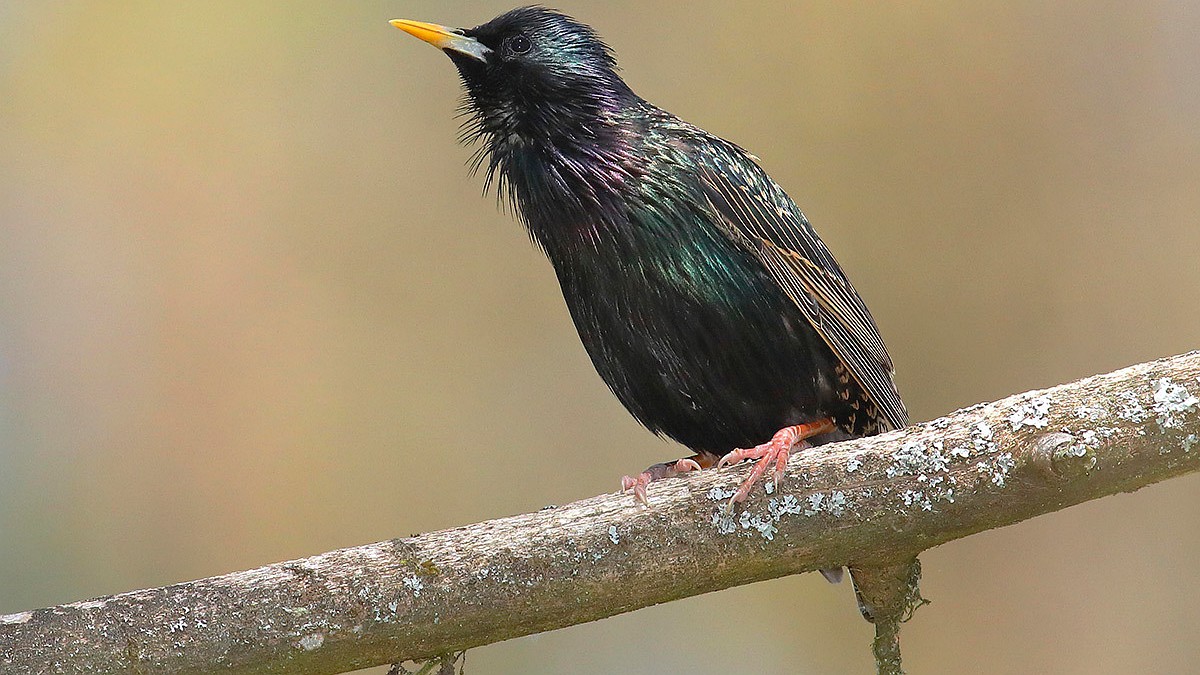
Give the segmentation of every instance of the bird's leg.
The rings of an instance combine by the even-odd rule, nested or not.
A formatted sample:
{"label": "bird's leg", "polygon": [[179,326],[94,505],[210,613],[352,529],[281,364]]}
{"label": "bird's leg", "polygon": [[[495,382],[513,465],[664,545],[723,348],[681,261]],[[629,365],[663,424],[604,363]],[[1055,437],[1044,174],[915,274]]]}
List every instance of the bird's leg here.
{"label": "bird's leg", "polygon": [[774,465],[773,479],[777,487],[784,473],[791,450],[799,445],[807,446],[805,439],[832,431],[835,427],[832,418],[823,418],[813,422],[786,427],[776,432],[771,440],[752,448],[733,450],[721,458],[717,464],[717,468],[747,459],[757,459],[758,461],[747,478],[732,497],[730,504],[744,501],[753,486],[766,472],[770,466]]}
{"label": "bird's leg", "polygon": [[715,454],[702,451],[692,456],[672,462],[665,462],[653,465],[637,476],[623,476],[621,480],[622,493],[632,489],[636,499],[644,505],[648,505],[646,486],[651,482],[679,474],[709,468],[715,465],[718,459]]}

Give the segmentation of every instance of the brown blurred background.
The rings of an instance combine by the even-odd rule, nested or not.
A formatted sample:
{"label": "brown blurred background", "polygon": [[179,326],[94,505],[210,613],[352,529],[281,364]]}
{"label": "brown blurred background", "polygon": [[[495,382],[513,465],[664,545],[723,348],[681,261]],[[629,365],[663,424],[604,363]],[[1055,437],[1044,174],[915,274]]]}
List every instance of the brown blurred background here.
{"label": "brown blurred background", "polygon": [[[464,167],[469,152],[455,144],[458,80],[447,59],[385,23],[395,16],[474,26],[510,7],[509,2],[15,1],[0,3],[0,613],[201,577],[347,546],[536,509],[615,489],[620,475],[681,453],[638,427],[603,386],[580,347],[548,264]],[[1200,347],[1200,5],[1193,1],[1087,2],[728,3],[564,3],[558,6],[597,27],[617,51],[629,82],[644,97],[753,151],[809,215],[870,304],[899,368],[899,382],[914,418]],[[924,554],[926,606],[905,629],[906,660],[913,673],[1194,673],[1200,656],[1200,477],[1192,476],[952,543]],[[849,589],[808,574],[694,598],[604,621],[470,651],[471,672],[868,673],[870,628],[859,618]]]}

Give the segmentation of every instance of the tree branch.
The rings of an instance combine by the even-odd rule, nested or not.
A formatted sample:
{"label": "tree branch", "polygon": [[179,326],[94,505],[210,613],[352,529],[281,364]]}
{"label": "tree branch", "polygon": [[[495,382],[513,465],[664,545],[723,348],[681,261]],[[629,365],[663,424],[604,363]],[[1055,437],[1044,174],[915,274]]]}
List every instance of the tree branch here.
{"label": "tree branch", "polygon": [[655,604],[774,577],[853,563],[855,569],[890,570],[902,576],[918,553],[941,543],[1200,469],[1200,351],[960,410],[946,417],[885,435],[824,446],[793,455],[786,478],[774,494],[756,493],[731,516],[722,507],[748,469],[709,471],[651,485],[649,508],[637,505],[631,496],[609,494],[534,513],[337,551],[222,576],[0,617],[0,671],[27,673],[333,673],[409,659],[421,659],[606,617]]}

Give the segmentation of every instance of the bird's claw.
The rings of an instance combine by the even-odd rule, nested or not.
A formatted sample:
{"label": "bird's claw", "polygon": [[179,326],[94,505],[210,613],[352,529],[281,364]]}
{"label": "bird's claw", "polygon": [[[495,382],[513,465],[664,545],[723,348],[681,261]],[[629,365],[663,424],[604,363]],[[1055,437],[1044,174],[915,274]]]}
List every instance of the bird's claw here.
{"label": "bird's claw", "polygon": [[623,494],[631,489],[633,490],[635,499],[643,505],[648,506],[647,485],[654,479],[649,472],[643,472],[634,478],[628,475],[623,476],[621,480]]}
{"label": "bird's claw", "polygon": [[[633,491],[635,499],[642,504],[648,506],[647,486],[652,482],[673,475],[702,470],[706,465],[711,466],[712,455],[699,454],[693,457],[679,459],[675,463],[667,462],[654,465],[636,476],[623,476],[621,480],[622,492]],[[705,464],[700,463],[697,459],[703,460]]]}
{"label": "bird's claw", "polygon": [[758,459],[749,475],[743,482],[730,500],[730,505],[744,501],[752,488],[766,472],[769,466],[774,464],[773,480],[776,488],[784,474],[791,449],[801,440],[795,427],[788,427],[777,432],[770,441],[751,448],[740,448],[732,451],[721,458],[718,463],[718,468],[728,464],[733,464],[748,459]]}
{"label": "bird's claw", "polygon": [[732,509],[734,504],[744,501],[752,488],[762,477],[773,463],[774,469],[772,476],[775,487],[777,488],[785,472],[790,453],[795,447],[808,447],[804,439],[833,430],[833,420],[825,418],[812,423],[786,427],[776,432],[770,441],[751,448],[738,448],[724,455],[717,463],[717,468],[749,459],[758,459],[747,477],[729,501],[728,509]]}

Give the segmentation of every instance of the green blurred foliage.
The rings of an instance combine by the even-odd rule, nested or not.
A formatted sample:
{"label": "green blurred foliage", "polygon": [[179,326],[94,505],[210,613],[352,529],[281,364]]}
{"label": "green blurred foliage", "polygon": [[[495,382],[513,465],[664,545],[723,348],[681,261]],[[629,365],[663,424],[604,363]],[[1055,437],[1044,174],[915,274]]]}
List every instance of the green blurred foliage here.
{"label": "green blurred foliage", "polygon": [[[0,580],[0,613],[205,576],[345,546],[511,514],[615,489],[619,475],[680,454],[633,422],[596,378],[574,334],[547,263],[463,166],[470,152],[455,145],[457,78],[445,58],[387,25],[396,16],[472,26],[510,7],[496,2],[13,1],[0,5]],[[872,307],[899,368],[899,382],[916,420],[965,405],[1195,348],[1200,340],[1200,6],[1191,1],[1125,2],[673,3],[621,1],[560,6],[598,28],[616,49],[631,85],[646,98],[755,152],[810,216]],[[928,606],[904,630],[911,672],[1190,673],[1199,657],[1199,484],[1194,476],[949,544],[924,555]],[[849,590],[807,575],[727,591],[470,652],[469,669],[483,673],[552,672],[867,673],[870,628],[858,618]]]}

